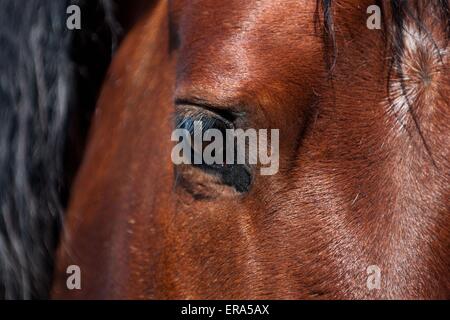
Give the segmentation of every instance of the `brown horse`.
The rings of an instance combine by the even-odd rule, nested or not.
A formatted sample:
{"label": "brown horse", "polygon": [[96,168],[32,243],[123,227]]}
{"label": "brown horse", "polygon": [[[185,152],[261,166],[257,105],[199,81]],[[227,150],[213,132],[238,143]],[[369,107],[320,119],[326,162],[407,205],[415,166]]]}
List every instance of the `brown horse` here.
{"label": "brown horse", "polygon": [[[450,124],[448,60],[449,12],[447,0],[378,1],[382,14],[382,29],[367,28],[369,0],[248,0],[169,0],[161,0],[139,8],[140,14],[129,14],[136,18],[114,58],[97,105],[88,145],[72,194],[62,242],[59,249],[53,292],[55,298],[212,298],[352,299],[359,298],[450,298]],[[186,118],[193,109],[195,115],[237,128],[280,129],[279,172],[273,175],[260,175],[256,165],[248,170],[235,170],[232,182],[224,179],[224,171],[185,165],[178,167],[171,162],[173,117]],[[77,264],[81,270],[81,290],[68,290],[66,267]],[[370,271],[378,269],[379,285],[370,287]],[[239,189],[236,182],[249,174],[248,190]]]}

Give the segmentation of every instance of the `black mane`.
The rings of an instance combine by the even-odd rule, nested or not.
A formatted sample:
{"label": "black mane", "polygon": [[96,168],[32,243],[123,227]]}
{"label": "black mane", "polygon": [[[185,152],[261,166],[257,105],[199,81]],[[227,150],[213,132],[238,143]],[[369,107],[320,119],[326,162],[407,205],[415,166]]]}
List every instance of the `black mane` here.
{"label": "black mane", "polygon": [[[111,0],[88,1],[49,0],[1,0],[0,5],[0,298],[13,299],[47,298],[52,275],[53,257],[62,221],[62,214],[72,173],[78,164],[64,160],[78,156],[69,147],[69,141],[83,136],[88,125],[85,118],[78,118],[75,131],[72,118],[81,111],[79,106],[83,106],[84,117],[92,110],[97,94],[95,89],[99,86],[111,53],[112,33],[107,31],[105,20],[111,16]],[[72,4],[80,5],[82,12],[82,30],[71,31],[66,28],[66,8]],[[77,137],[68,134],[71,127]]]}

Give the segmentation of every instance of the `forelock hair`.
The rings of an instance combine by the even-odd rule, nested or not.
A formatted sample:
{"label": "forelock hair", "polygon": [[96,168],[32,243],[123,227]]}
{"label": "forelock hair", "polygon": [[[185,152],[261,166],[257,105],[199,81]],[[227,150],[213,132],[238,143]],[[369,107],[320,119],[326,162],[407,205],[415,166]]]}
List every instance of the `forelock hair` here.
{"label": "forelock hair", "polygon": [[[382,11],[382,15],[384,19],[385,34],[386,42],[390,45],[392,50],[393,60],[396,64],[401,62],[404,46],[404,33],[407,21],[413,21],[420,30],[426,28],[422,25],[419,7],[419,2],[424,7],[433,6],[437,15],[441,20],[448,39],[450,35],[450,19],[449,0],[375,0],[375,4],[379,6]],[[322,15],[323,29],[327,46],[331,51],[328,56],[331,70],[334,66],[336,61],[337,55],[336,35],[333,14],[333,6],[337,0],[316,0],[317,4],[316,17],[321,11]],[[391,16],[387,17],[386,14],[389,10]],[[316,21],[318,23],[319,17]]]}
{"label": "forelock hair", "polygon": [[[393,105],[391,94],[392,92],[392,79],[396,78],[406,105],[404,106],[413,121],[415,129],[433,165],[437,168],[431,150],[417,118],[414,106],[408,96],[408,91],[406,87],[403,67],[405,50],[405,35],[409,35],[411,26],[423,35],[427,41],[433,45],[433,52],[437,53],[441,62],[443,61],[442,52],[446,52],[450,35],[450,19],[449,0],[376,0],[375,4],[379,6],[381,10],[383,19],[383,33],[386,44],[388,56],[386,61],[389,61],[388,70],[388,78],[386,84],[389,104]],[[326,51],[325,55],[329,70],[330,79],[333,79],[333,72],[338,56],[338,48],[336,38],[336,34],[333,16],[333,10],[336,0],[317,0],[316,23],[322,22],[323,32]],[[441,26],[445,39],[435,39],[433,34],[424,23],[424,14],[431,12],[441,22]],[[396,113],[397,123],[411,135],[413,134],[403,124],[400,116]],[[324,15],[320,18],[320,12]],[[438,43],[443,40],[443,43]]]}

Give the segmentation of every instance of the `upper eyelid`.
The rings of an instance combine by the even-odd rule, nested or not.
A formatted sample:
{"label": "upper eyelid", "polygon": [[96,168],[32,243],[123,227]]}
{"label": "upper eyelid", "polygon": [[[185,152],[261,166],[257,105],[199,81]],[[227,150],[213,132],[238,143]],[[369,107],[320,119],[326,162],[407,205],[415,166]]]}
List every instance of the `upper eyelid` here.
{"label": "upper eyelid", "polygon": [[193,126],[193,122],[198,121],[202,122],[202,126],[203,130],[217,128],[217,124],[224,129],[232,129],[235,127],[232,121],[223,117],[219,114],[210,110],[199,107],[192,106],[186,105],[188,106],[179,106],[175,113],[175,129],[188,129],[192,134]]}
{"label": "upper eyelid", "polygon": [[234,122],[237,119],[246,115],[246,111],[239,111],[243,109],[236,105],[229,105],[221,106],[210,103],[202,99],[197,98],[177,98],[174,102],[176,107],[183,106],[190,106],[195,107],[209,111],[215,114],[219,115],[230,122]]}

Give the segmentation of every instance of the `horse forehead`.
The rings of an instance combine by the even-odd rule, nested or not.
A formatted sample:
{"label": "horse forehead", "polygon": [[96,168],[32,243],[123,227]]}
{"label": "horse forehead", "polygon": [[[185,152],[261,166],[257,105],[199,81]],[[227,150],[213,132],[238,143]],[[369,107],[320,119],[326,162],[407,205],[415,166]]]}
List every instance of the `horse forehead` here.
{"label": "horse forehead", "polygon": [[[201,83],[208,86],[214,84],[212,90],[219,91],[223,84],[227,84],[227,90],[234,92],[239,88],[248,87],[249,82],[253,85],[258,85],[254,80],[262,82],[289,76],[295,72],[299,75],[312,68],[306,68],[322,62],[317,59],[323,49],[323,35],[316,27],[318,8],[316,1],[292,0],[251,0],[247,1],[235,0],[226,1],[208,0],[191,1],[187,0],[173,0],[170,8],[172,19],[180,41],[177,75],[178,82]],[[351,14],[357,10],[365,14],[364,4],[365,0],[342,0],[338,2],[340,19],[352,25],[352,19],[357,20],[361,19],[361,14]],[[315,57],[314,61],[305,60],[305,56]],[[292,69],[293,64],[302,70]]]}
{"label": "horse forehead", "polygon": [[298,57],[301,52],[313,46],[316,51],[320,50],[321,44],[320,36],[311,37],[314,32],[314,15],[316,8],[315,1],[279,0],[242,1],[238,0],[222,1],[209,0],[197,1],[175,0],[172,10],[180,42],[177,73],[177,86],[182,92],[186,86],[190,92],[197,86],[201,92],[211,91],[220,96],[224,89],[223,96],[234,95],[243,90],[258,91],[258,82],[266,82],[285,76],[287,67],[292,60],[298,61]]}
{"label": "horse forehead", "polygon": [[[320,3],[325,0],[251,0],[244,1],[240,0],[230,0],[226,1],[218,0],[170,0],[169,5],[172,20],[173,18],[182,30],[197,31],[196,35],[215,36],[210,39],[220,38],[225,33],[236,33],[240,31],[260,31],[268,35],[276,33],[277,28],[290,28],[297,30],[302,27],[313,28],[311,16],[315,14],[320,14]],[[333,5],[333,14],[343,15],[343,20],[349,21],[353,19],[359,19],[358,15],[352,14],[356,11],[366,12],[366,8],[373,4],[371,0],[334,0]],[[260,30],[259,27],[265,27]]]}
{"label": "horse forehead", "polygon": [[175,0],[176,5],[173,5],[174,15],[182,38],[190,42],[188,46],[196,48],[203,46],[208,43],[217,43],[225,40],[229,41],[237,38],[250,40],[255,39],[264,41],[272,37],[282,36],[289,33],[300,32],[302,28],[313,30],[312,19],[316,8],[315,1],[281,0],[252,0],[248,1],[234,0],[225,1],[207,0],[195,1]]}

